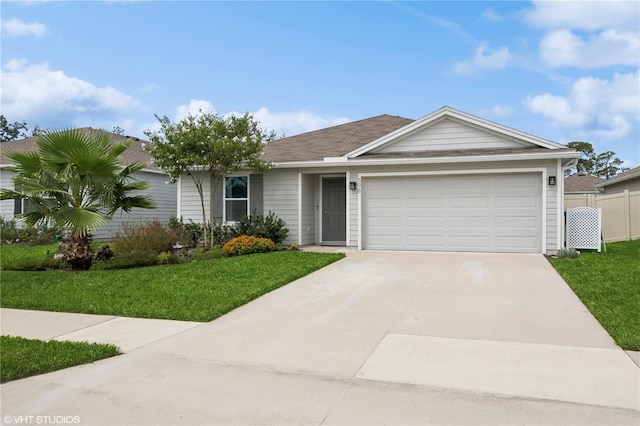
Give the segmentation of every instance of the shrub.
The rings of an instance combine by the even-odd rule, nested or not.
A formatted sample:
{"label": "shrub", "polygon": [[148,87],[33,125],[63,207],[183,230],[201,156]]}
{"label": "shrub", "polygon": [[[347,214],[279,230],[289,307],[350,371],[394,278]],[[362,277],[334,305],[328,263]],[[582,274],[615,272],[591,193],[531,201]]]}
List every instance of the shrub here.
{"label": "shrub", "polygon": [[94,255],[94,259],[97,260],[101,260],[105,261],[111,259],[114,255],[113,251],[108,244],[106,244],[101,246],[95,251]]}
{"label": "shrub", "polygon": [[286,249],[289,251],[297,251],[299,250],[299,246],[297,244],[291,243]]}
{"label": "shrub", "polygon": [[159,264],[158,255],[140,252],[133,252],[128,254],[116,256],[107,261],[95,261],[91,269],[98,270],[126,269],[138,267],[154,266]]}
{"label": "shrub", "polygon": [[28,228],[20,228],[15,219],[7,220],[2,216],[0,216],[0,243],[5,244],[11,244],[15,243],[31,245],[41,245],[53,243],[61,240],[63,236],[63,232],[60,228],[54,227],[49,227],[43,224],[36,227]]}
{"label": "shrub", "polygon": [[226,242],[222,248],[229,256],[233,256],[257,253],[264,253],[274,251],[276,248],[274,242],[269,239],[252,236],[242,235]]}
{"label": "shrub", "polygon": [[123,223],[120,229],[112,236],[111,243],[115,255],[123,255],[135,252],[144,253],[151,255],[156,256],[165,251],[171,251],[178,240],[175,230],[167,225],[162,224],[156,220],[137,223]]}
{"label": "shrub", "polygon": [[158,263],[161,264],[165,265],[170,264],[175,264],[182,263],[182,259],[178,256],[170,252],[163,252],[158,255]]}
{"label": "shrub", "polygon": [[200,248],[196,248],[188,251],[187,253],[187,257],[189,261],[193,261],[210,260],[229,256],[228,253],[218,246],[214,246],[209,250],[204,250]]}
{"label": "shrub", "polygon": [[580,254],[576,249],[572,248],[563,248],[558,251],[557,256],[559,258],[578,258]]}
{"label": "shrub", "polygon": [[208,225],[213,227],[213,246],[221,246],[242,234],[238,232],[237,225],[233,224],[226,224],[218,222],[213,223]]}
{"label": "shrub", "polygon": [[272,212],[271,212],[266,216],[258,215],[255,211],[249,216],[243,215],[236,224],[236,230],[238,235],[251,235],[272,240],[276,244],[281,244],[283,240],[287,237],[289,230],[285,227],[286,223]]}
{"label": "shrub", "polygon": [[175,231],[177,240],[179,242],[187,247],[196,247],[203,237],[203,228],[201,224],[195,223],[190,219],[188,223],[184,223],[181,216],[179,220],[176,216],[170,216],[168,227]]}

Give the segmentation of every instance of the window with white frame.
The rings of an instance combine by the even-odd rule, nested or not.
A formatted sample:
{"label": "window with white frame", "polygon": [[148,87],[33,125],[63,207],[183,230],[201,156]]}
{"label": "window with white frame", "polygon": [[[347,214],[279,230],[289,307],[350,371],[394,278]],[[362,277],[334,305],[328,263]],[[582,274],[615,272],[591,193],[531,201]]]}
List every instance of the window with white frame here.
{"label": "window with white frame", "polygon": [[248,215],[249,201],[248,176],[229,176],[225,178],[224,203],[224,222],[234,222],[240,219],[244,215]]}

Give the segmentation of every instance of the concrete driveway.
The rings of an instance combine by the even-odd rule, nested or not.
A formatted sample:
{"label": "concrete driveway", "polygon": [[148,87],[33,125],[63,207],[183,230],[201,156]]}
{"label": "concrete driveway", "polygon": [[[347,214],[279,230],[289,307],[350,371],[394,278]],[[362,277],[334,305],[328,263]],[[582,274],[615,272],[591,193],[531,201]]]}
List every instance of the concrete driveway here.
{"label": "concrete driveway", "polygon": [[212,322],[194,327],[108,360],[5,384],[1,388],[3,420],[8,424],[6,416],[78,416],[82,424],[606,424],[639,424],[640,369],[614,342],[541,255],[368,252],[349,252],[345,259],[267,295]]}

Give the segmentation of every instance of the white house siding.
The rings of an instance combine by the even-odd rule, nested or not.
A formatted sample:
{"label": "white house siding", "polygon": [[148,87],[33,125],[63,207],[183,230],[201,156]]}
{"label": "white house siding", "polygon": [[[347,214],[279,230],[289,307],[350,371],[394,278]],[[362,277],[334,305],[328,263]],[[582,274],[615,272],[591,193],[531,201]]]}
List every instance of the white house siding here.
{"label": "white house siding", "polygon": [[285,222],[289,232],[287,239],[283,243],[285,244],[298,243],[299,229],[298,211],[299,199],[298,195],[299,187],[299,171],[296,169],[273,169],[264,173],[263,202],[264,213],[272,211]]}
{"label": "white house siding", "polygon": [[446,118],[391,144],[383,146],[373,151],[377,153],[386,153],[449,150],[479,149],[494,148],[521,148],[527,145],[492,133],[462,123],[450,118]]}
{"label": "white house siding", "polygon": [[109,240],[112,234],[122,227],[123,222],[140,222],[156,220],[166,224],[172,215],[176,216],[177,208],[177,185],[166,183],[168,179],[166,175],[157,173],[143,172],[133,174],[136,180],[149,182],[150,188],[143,191],[139,191],[139,195],[150,195],[157,207],[156,209],[140,209],[134,208],[130,213],[116,212],[111,221],[107,224],[95,232],[93,236],[94,240],[99,241]]}
{"label": "white house siding", "polygon": [[[180,190],[179,192],[180,198],[177,202],[181,205],[180,215],[185,222],[191,220],[197,223],[202,223],[202,209],[199,195],[192,177],[184,173],[179,180]],[[207,220],[210,220],[210,191],[211,187],[209,178],[207,177],[203,183],[204,203]]]}

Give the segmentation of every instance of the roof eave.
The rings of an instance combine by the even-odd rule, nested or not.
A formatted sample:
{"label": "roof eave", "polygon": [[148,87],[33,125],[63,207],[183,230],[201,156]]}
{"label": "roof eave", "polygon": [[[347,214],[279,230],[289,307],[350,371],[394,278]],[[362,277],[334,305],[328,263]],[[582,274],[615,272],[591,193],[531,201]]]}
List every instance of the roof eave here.
{"label": "roof eave", "polygon": [[599,188],[603,188],[609,185],[627,181],[636,178],[640,177],[640,171],[639,171],[627,175],[616,178],[615,177],[598,184],[594,186],[599,189]]}
{"label": "roof eave", "polygon": [[291,168],[356,166],[389,165],[426,164],[459,163],[464,163],[502,161],[538,160],[555,159],[567,159],[580,158],[581,154],[575,151],[555,152],[551,149],[550,152],[535,153],[502,154],[486,155],[456,156],[403,158],[365,159],[361,159],[357,158],[346,161],[342,160],[338,161],[328,161],[324,160],[308,161],[273,162],[273,168]]}

